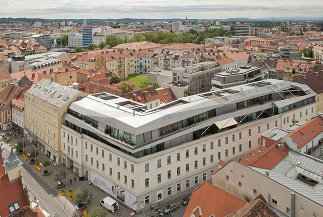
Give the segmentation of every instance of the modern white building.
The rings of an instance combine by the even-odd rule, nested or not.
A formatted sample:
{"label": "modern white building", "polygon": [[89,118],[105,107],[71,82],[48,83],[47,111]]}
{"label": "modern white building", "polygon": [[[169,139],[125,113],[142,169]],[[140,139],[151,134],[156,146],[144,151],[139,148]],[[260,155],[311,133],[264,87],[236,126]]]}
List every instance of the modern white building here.
{"label": "modern white building", "polygon": [[251,67],[250,65],[246,65],[239,68],[237,68],[215,74],[211,81],[213,90],[225,88],[234,86],[255,81],[262,80],[264,77],[264,75],[258,67]]}
{"label": "modern white building", "polygon": [[68,47],[74,48],[75,47],[82,47],[83,45],[83,39],[82,34],[78,33],[72,33],[68,34]]}
{"label": "modern white building", "polygon": [[285,128],[291,124],[282,121],[285,117],[295,114],[299,120],[305,120],[311,118],[316,114],[315,107],[315,93],[306,85],[280,80],[266,80],[211,92],[203,93],[182,98],[149,111],[145,105],[120,97],[105,93],[100,93],[89,95],[81,100],[72,103],[64,117],[65,122],[61,127],[62,155],[64,164],[73,169],[79,177],[83,177],[135,210],[139,210],[150,205],[170,198],[179,193],[196,187],[203,181],[210,180],[210,175],[214,170],[219,160],[230,160],[238,158],[256,148],[261,144],[261,133],[273,127]]}

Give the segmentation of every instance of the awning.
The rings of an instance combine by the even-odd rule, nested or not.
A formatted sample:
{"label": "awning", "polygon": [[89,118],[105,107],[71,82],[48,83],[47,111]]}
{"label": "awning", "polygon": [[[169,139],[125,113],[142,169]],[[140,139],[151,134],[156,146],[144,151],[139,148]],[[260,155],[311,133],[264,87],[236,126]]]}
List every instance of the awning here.
{"label": "awning", "polygon": [[235,120],[234,118],[230,118],[220,121],[214,123],[220,130],[234,125],[238,124]]}

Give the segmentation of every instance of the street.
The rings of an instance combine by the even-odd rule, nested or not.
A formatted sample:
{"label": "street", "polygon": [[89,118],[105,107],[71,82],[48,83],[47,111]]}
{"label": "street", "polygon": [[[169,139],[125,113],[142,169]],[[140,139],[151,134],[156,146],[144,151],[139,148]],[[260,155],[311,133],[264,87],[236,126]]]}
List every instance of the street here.
{"label": "street", "polygon": [[[34,165],[25,160],[23,155],[15,153],[23,163],[21,173],[23,182],[27,187],[29,197],[32,202],[36,197],[36,202],[52,216],[61,217],[72,217],[81,216],[80,211],[75,209],[75,202],[68,199],[68,196],[62,196],[59,192],[59,188],[56,187],[57,183],[53,178],[52,174],[48,176],[43,176],[41,171],[37,171]],[[90,202],[84,210],[90,210],[96,206],[100,206],[99,201],[109,195],[94,185],[89,185],[88,181],[74,181],[74,175],[72,170],[60,165],[51,165],[47,167],[52,173],[57,169],[61,168],[65,169],[67,175],[66,179],[67,186],[63,187],[67,190],[71,189],[75,191],[81,188],[85,188],[93,195]],[[192,192],[183,192],[183,193],[170,199],[166,200],[161,203],[155,204],[155,206],[162,210],[171,202],[177,202],[180,207],[175,211],[166,216],[173,217],[180,217],[184,215],[186,207],[181,204],[181,201],[183,197],[191,193]],[[114,213],[108,212],[108,216],[112,216],[129,217],[132,210],[127,207],[123,204],[119,202],[120,208]],[[10,151],[10,147],[14,148],[14,143],[22,142],[22,137],[13,138],[9,143],[3,142],[2,143],[3,154],[5,158]],[[136,214],[135,216],[142,217],[155,216],[155,211],[147,207],[141,212]],[[35,146],[25,140],[25,144],[24,151],[29,153],[35,150]],[[45,154],[38,150],[39,154],[36,159],[40,162],[43,162],[50,159]]]}

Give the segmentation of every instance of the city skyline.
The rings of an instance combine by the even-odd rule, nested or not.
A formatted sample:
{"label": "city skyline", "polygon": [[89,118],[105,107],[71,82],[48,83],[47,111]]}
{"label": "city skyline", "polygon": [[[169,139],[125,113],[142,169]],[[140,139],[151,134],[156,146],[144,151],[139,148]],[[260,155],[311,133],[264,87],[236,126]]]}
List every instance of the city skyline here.
{"label": "city skyline", "polygon": [[239,1],[235,0],[228,2],[222,0],[215,2],[208,0],[195,1],[191,0],[186,1],[182,0],[177,1],[163,0],[157,2],[153,2],[148,0],[142,1],[137,1],[121,0],[117,2],[110,2],[99,0],[89,5],[88,1],[82,0],[58,0],[54,2],[46,0],[45,1],[33,0],[24,1],[18,0],[8,2],[1,0],[0,2],[2,6],[0,10],[2,17],[50,18],[54,18],[58,19],[62,18],[71,19],[116,19],[128,17],[142,19],[149,18],[154,19],[163,18],[167,19],[176,18],[182,19],[187,17],[190,19],[215,19],[238,18],[244,17],[248,18],[281,17],[320,17],[323,9],[323,3],[318,0],[314,0],[310,2],[304,2],[299,0],[293,1],[290,0],[282,2],[277,0],[256,2],[249,0]]}

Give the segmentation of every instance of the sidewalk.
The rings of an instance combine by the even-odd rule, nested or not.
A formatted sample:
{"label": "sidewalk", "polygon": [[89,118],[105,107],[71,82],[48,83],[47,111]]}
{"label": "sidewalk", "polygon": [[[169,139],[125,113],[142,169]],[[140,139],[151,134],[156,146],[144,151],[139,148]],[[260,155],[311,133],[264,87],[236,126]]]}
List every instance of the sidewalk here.
{"label": "sidewalk", "polygon": [[[25,160],[23,155],[17,154],[18,158],[23,162],[26,169],[31,175],[36,176],[40,182],[39,184],[48,194],[58,198],[66,207],[72,213],[74,212],[77,216],[81,216],[80,211],[75,209],[75,202],[69,200],[68,195],[62,196],[59,192],[60,188],[57,188],[57,181],[55,181],[52,174],[58,169],[61,168],[67,171],[67,177],[62,181],[66,184],[63,188],[67,191],[72,189],[75,193],[79,188],[86,188],[90,194],[92,191],[92,197],[90,202],[84,210],[90,210],[95,207],[100,205],[99,201],[109,195],[105,192],[97,187],[93,185],[89,185],[89,181],[79,181],[78,179],[73,173],[72,169],[69,169],[62,165],[53,166],[53,162],[46,168],[51,171],[51,174],[47,176],[43,176],[42,173],[45,168],[41,166],[41,171],[37,170],[34,164],[30,164],[29,160]],[[180,204],[183,197],[190,194],[192,190],[188,190],[181,193],[160,203],[154,204],[154,207],[162,210],[171,202],[177,202],[180,208],[173,213],[167,215],[171,217],[183,216],[185,211],[186,207]],[[120,208],[114,213],[108,212],[108,216],[112,216],[129,217],[132,210],[130,209],[120,202]],[[139,213],[135,215],[139,217],[150,216],[155,216],[155,211],[151,210],[150,207],[147,207]],[[35,146],[29,142],[25,138],[25,145],[24,152],[30,153],[35,150]],[[50,159],[41,151],[38,148],[37,150],[39,154],[37,157],[38,162],[42,163]],[[14,147],[14,143],[22,142],[22,137],[18,137],[15,139],[11,140],[11,147]],[[77,178],[76,182],[74,181],[74,177]]]}
{"label": "sidewalk", "polygon": [[[75,209],[75,202],[69,200],[68,194],[63,197],[59,192],[60,188],[57,188],[57,181],[55,181],[52,174],[58,169],[61,168],[67,171],[67,177],[63,181],[65,184],[64,189],[67,191],[72,190],[75,192],[80,188],[85,188],[93,194],[90,202],[84,210],[90,210],[95,207],[100,205],[100,200],[109,195],[94,185],[89,185],[89,181],[79,181],[78,178],[74,175],[72,169],[69,169],[62,165],[53,166],[53,162],[46,168],[51,171],[51,174],[47,176],[43,176],[41,172],[45,169],[41,165],[41,171],[37,170],[34,164],[30,164],[29,160],[25,160],[23,155],[18,155],[19,158],[24,164],[27,167],[42,180],[41,186],[47,189],[49,194],[56,193],[52,194],[58,197],[65,204],[68,209],[75,211],[78,216],[81,216],[80,211]],[[126,207],[121,203],[119,203],[120,209],[113,213],[108,213],[108,216],[112,216],[129,217],[132,210]],[[41,163],[50,160],[44,153],[37,149],[39,154],[36,159]],[[35,150],[35,146],[31,144],[25,140],[25,152],[30,153]],[[75,182],[74,177],[76,177],[77,179]],[[21,140],[20,137],[17,142]]]}

